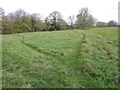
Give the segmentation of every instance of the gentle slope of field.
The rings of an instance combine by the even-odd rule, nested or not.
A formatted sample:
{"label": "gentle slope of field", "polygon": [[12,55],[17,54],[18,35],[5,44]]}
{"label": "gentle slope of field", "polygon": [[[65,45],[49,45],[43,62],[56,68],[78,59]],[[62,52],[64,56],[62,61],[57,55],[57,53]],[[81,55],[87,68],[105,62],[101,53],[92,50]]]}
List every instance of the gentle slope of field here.
{"label": "gentle slope of field", "polygon": [[3,35],[3,42],[2,40],[3,46],[2,50],[3,56],[2,66],[3,80],[3,87],[5,87],[10,88],[8,87],[17,88],[35,88],[33,87],[42,88],[63,88],[61,87],[70,88],[92,88],[97,87],[97,88],[101,87],[106,88],[119,87],[117,86],[118,56],[118,33],[117,28],[94,28],[87,31],[83,30],[71,30],[61,31],[45,32],[41,32],[23,33],[19,34]]}

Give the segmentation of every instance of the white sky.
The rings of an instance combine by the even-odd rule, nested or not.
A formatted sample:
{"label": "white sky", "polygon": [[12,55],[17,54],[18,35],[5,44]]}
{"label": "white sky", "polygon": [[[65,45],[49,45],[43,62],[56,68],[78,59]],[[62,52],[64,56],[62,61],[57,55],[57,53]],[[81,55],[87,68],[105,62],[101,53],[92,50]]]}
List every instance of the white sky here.
{"label": "white sky", "polygon": [[26,12],[31,13],[39,13],[44,17],[48,16],[50,13],[56,10],[60,12],[65,20],[67,20],[69,15],[75,15],[75,17],[78,13],[78,9],[79,10],[84,7],[88,7],[89,10],[92,15],[100,21],[109,22],[107,21],[113,20],[118,21],[118,3],[120,0],[0,0],[0,7],[1,7],[5,10],[6,14],[12,12],[16,11],[18,9],[24,9]]}

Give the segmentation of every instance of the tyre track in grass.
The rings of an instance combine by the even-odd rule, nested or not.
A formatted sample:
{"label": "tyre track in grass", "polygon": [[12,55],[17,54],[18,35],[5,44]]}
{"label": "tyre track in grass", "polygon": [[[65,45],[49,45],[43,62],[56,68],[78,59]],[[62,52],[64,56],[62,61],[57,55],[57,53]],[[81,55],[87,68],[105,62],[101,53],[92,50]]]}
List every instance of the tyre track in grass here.
{"label": "tyre track in grass", "polygon": [[86,37],[84,33],[82,33],[83,36],[82,37],[76,44],[76,48],[75,46],[76,51],[76,55],[79,57],[81,52],[82,46],[85,41]]}
{"label": "tyre track in grass", "polygon": [[82,57],[81,51],[82,47],[85,42],[86,36],[83,32],[82,35],[83,35],[81,39],[76,42],[75,49],[75,55],[74,53],[75,57],[74,59],[75,59],[76,66],[79,67],[80,67],[81,63],[80,65],[80,60]]}
{"label": "tyre track in grass", "polygon": [[18,34],[19,37],[21,37],[21,43],[25,45],[38,52],[38,53],[42,53],[49,56],[53,57],[59,60],[61,60],[61,56],[58,54],[56,53],[55,55],[53,52],[44,50],[44,49],[39,48],[31,44],[24,41],[24,39],[25,39],[22,35]]}
{"label": "tyre track in grass", "polygon": [[[82,53],[81,55],[82,52],[81,51],[83,47],[82,47],[85,42],[86,37],[85,33],[81,33],[81,35],[82,35],[80,39],[79,38],[78,36],[77,39],[78,40],[72,41],[76,43],[72,45],[72,50],[73,52],[68,53],[67,57],[63,57],[66,58],[67,58],[68,63],[67,61],[66,64],[69,69],[68,68],[69,71],[67,72],[72,72],[69,74],[73,75],[70,77],[75,78],[76,78],[76,82],[80,83],[78,82],[81,82],[78,80],[82,79],[80,77],[80,72],[81,62],[83,62],[81,58],[82,58]],[[76,35],[77,34],[79,33],[75,31]],[[84,86],[79,86],[82,87],[84,88]]]}

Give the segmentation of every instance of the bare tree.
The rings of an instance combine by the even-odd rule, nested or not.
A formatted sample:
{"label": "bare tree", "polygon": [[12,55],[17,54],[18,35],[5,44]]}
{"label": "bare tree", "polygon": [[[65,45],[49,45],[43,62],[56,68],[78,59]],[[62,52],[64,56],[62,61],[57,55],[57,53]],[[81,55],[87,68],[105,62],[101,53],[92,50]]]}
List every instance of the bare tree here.
{"label": "bare tree", "polygon": [[62,29],[66,29],[64,28],[67,24],[65,20],[61,18],[61,19],[58,20],[56,24],[57,27],[55,27],[59,30]]}
{"label": "bare tree", "polygon": [[45,26],[44,29],[47,30],[49,30],[51,27],[51,25],[48,17],[45,18],[45,24],[44,22]]}
{"label": "bare tree", "polygon": [[28,14],[27,12],[22,9],[20,9],[18,10],[13,13],[9,13],[9,17],[10,17],[12,21],[14,21],[19,24],[22,24],[20,23],[27,21],[25,19]]}
{"label": "bare tree", "polygon": [[41,19],[41,15],[36,13],[35,13],[31,15],[31,18],[32,30],[36,32],[37,31],[43,30],[44,27],[43,22]]}
{"label": "bare tree", "polygon": [[57,22],[60,18],[61,20],[61,14],[57,11],[52,12],[49,16],[50,22],[52,26],[53,30],[57,30]]}
{"label": "bare tree", "polygon": [[87,29],[93,26],[94,22],[94,20],[93,16],[89,14],[89,12],[88,8],[81,8],[83,9],[79,10],[79,14],[77,16],[77,20],[76,21],[77,27],[83,29]]}
{"label": "bare tree", "polygon": [[71,16],[69,16],[70,23],[72,30],[74,27],[73,26],[75,18],[75,16],[73,15]]}

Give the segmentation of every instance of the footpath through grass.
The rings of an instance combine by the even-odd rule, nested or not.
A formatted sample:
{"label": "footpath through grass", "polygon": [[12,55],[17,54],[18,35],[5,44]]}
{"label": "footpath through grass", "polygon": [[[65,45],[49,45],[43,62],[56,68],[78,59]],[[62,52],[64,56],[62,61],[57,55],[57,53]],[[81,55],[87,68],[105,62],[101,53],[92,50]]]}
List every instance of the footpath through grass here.
{"label": "footpath through grass", "polygon": [[3,79],[2,84],[3,82],[3,88],[118,88],[118,84],[117,80],[118,74],[118,34],[117,28],[95,28],[87,31],[83,30],[71,30],[63,31],[45,32],[41,32],[23,33],[19,34],[3,35],[3,42],[2,40],[3,46],[2,50],[3,56],[2,67]]}

